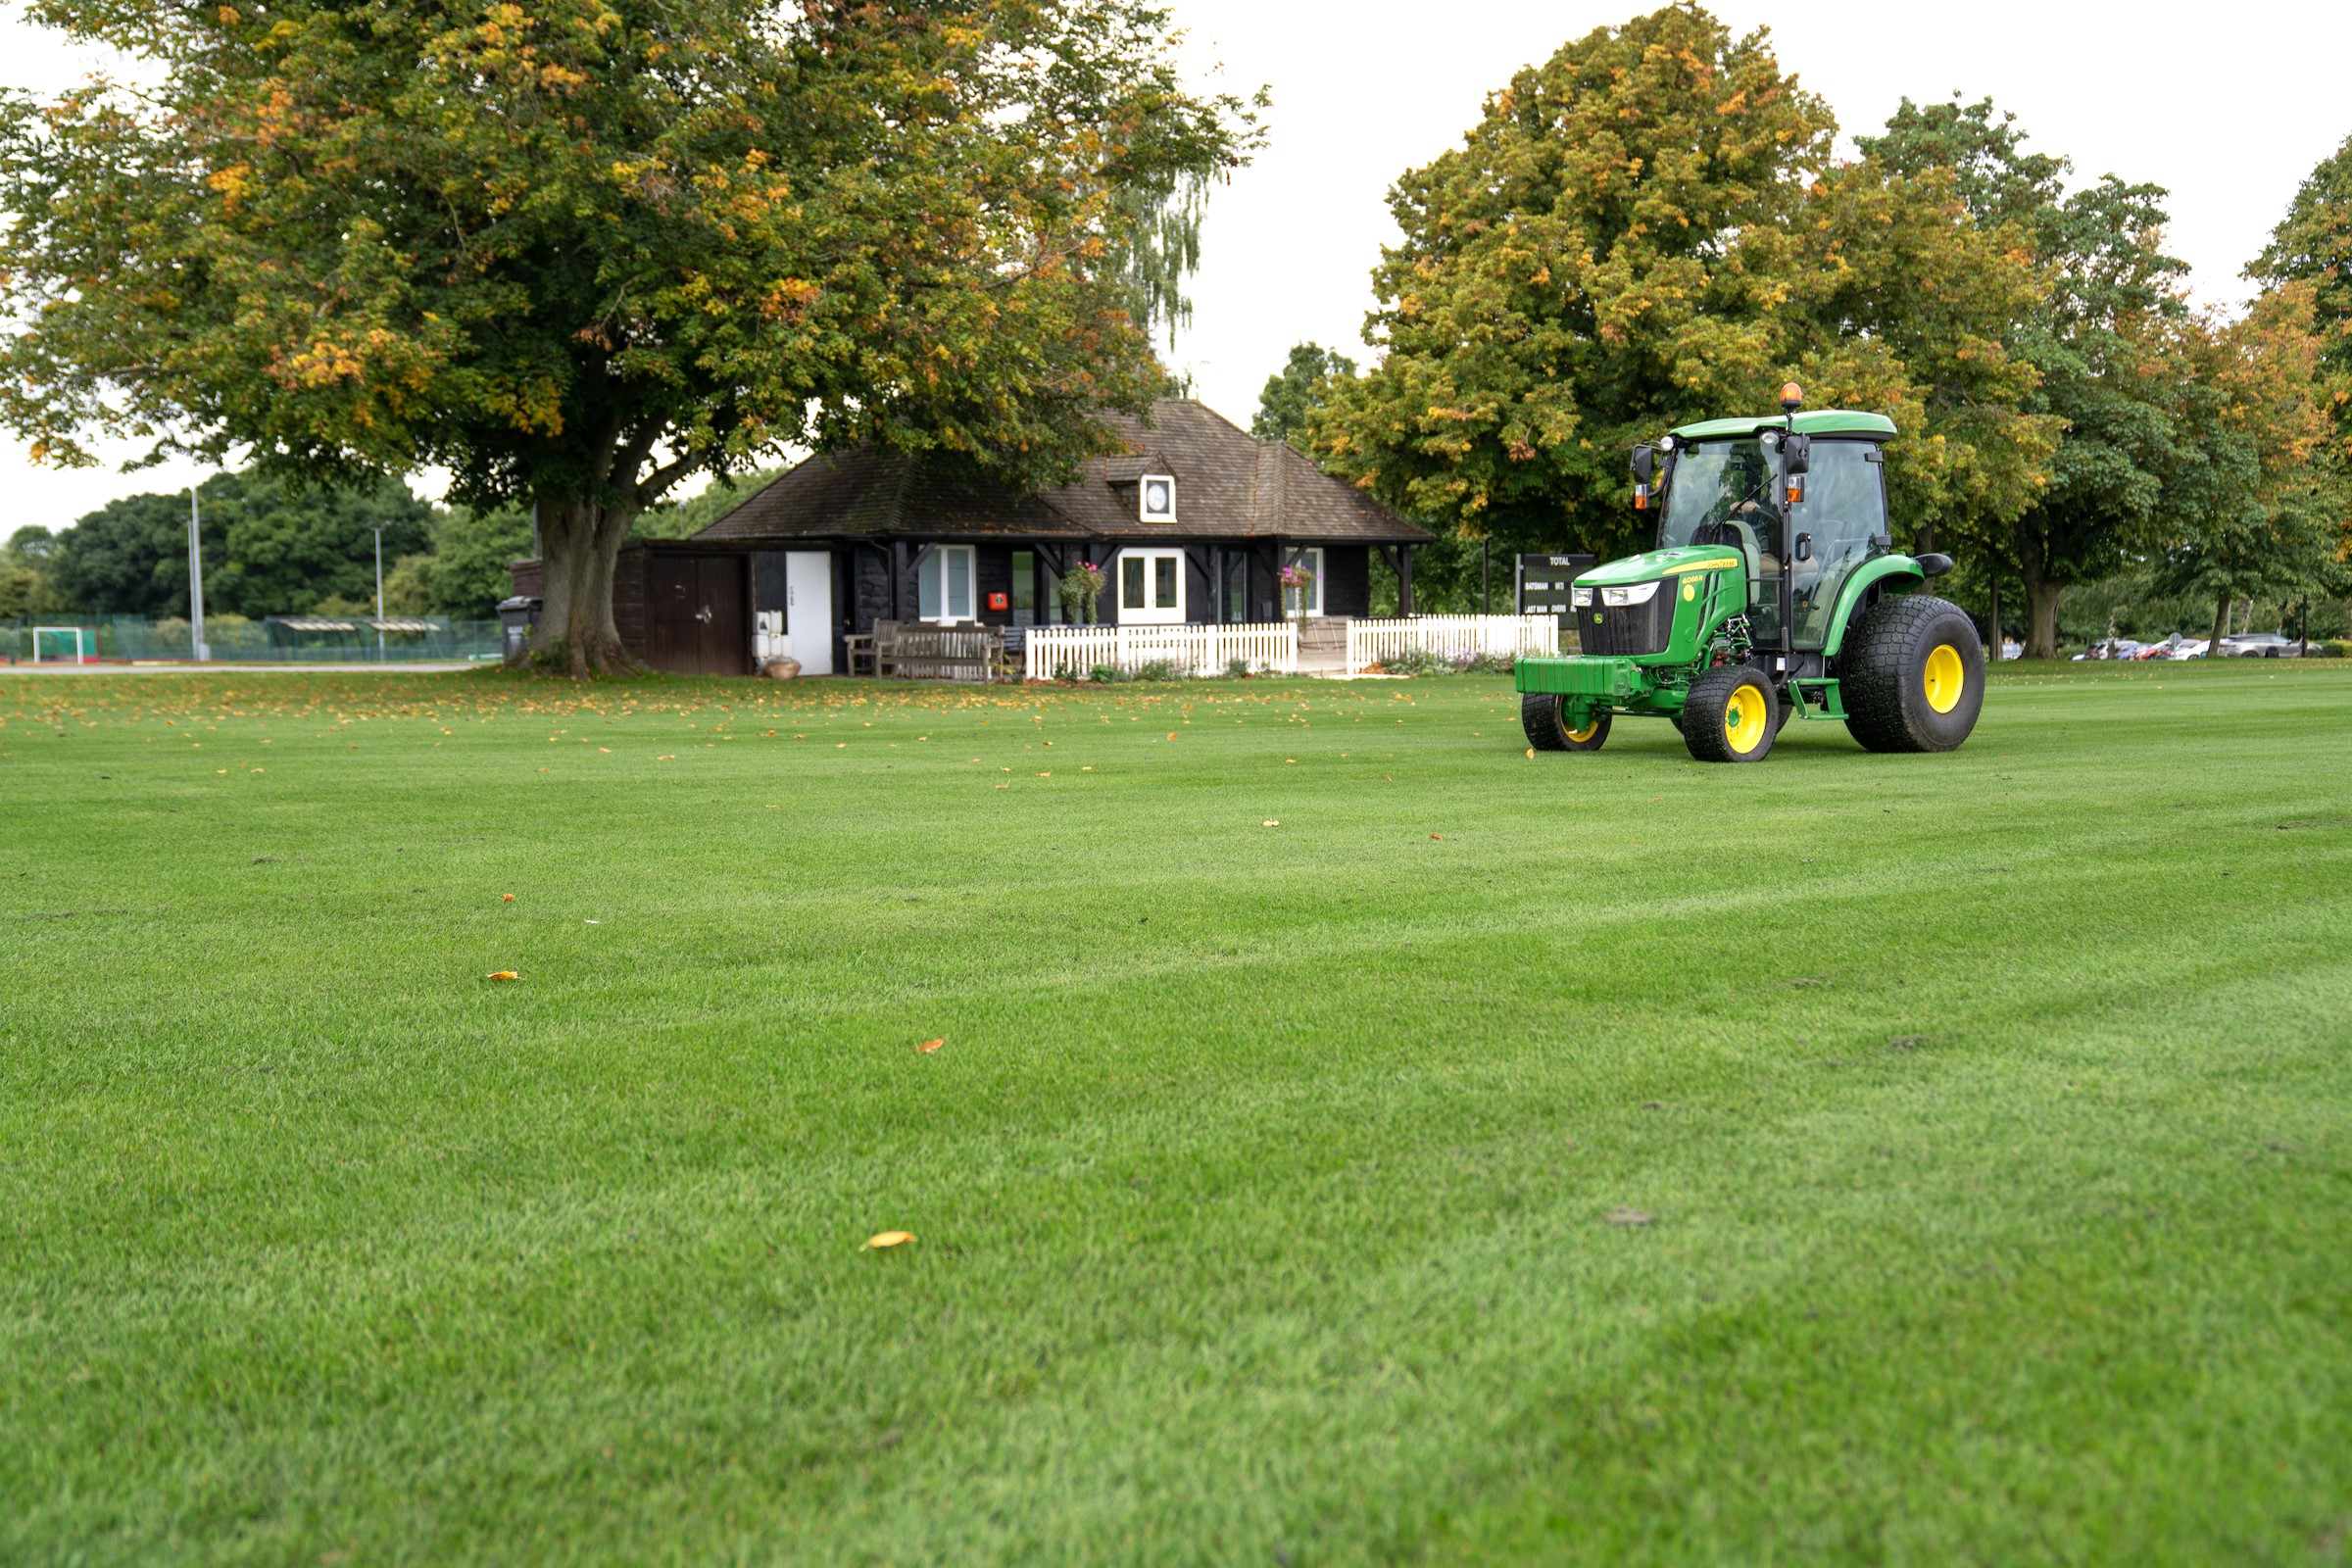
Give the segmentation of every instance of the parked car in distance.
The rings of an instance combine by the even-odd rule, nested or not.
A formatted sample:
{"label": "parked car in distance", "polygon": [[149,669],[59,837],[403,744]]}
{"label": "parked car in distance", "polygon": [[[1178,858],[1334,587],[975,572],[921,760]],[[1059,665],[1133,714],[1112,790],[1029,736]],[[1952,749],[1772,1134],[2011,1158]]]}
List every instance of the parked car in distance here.
{"label": "parked car in distance", "polygon": [[2074,656],[2074,662],[2098,661],[2127,661],[2140,658],[2146,646],[2135,640],[2118,638],[2094,643],[2084,653]]}
{"label": "parked car in distance", "polygon": [[2163,656],[2169,660],[2181,661],[2205,657],[2211,646],[2209,640],[2180,640]]}
{"label": "parked car in distance", "polygon": [[2300,657],[2299,645],[2293,640],[2276,632],[2236,634],[2223,640],[2220,652],[2225,657],[2290,658]]}

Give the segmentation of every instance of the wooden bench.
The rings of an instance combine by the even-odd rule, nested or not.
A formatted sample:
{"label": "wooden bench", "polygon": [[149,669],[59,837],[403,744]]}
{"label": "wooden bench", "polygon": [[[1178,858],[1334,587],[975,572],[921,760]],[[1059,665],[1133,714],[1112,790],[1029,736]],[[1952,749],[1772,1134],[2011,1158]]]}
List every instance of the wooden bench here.
{"label": "wooden bench", "polygon": [[[850,634],[845,637],[845,671],[850,676],[877,674],[877,638],[880,627],[875,633]],[[861,670],[859,666],[862,661],[865,667]]]}
{"label": "wooden bench", "polygon": [[1001,629],[977,624],[951,626],[898,622],[876,622],[873,657],[876,675],[902,678],[989,681],[1001,677],[1004,658],[1004,637]]}

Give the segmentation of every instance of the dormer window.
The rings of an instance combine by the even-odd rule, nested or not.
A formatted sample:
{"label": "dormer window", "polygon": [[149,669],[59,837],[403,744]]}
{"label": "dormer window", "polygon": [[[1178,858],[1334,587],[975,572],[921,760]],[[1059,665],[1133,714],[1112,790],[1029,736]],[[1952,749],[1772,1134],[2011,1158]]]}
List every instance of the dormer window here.
{"label": "dormer window", "polygon": [[1169,474],[1146,474],[1141,477],[1139,488],[1140,520],[1147,523],[1172,523],[1176,521],[1175,479]]}

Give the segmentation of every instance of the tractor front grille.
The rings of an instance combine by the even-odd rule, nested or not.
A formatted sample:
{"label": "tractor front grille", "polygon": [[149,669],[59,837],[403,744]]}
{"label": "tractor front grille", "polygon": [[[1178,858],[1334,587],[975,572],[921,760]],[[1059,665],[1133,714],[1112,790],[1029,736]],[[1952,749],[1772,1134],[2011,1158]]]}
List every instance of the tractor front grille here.
{"label": "tractor front grille", "polygon": [[1626,657],[1664,652],[1670,641],[1677,598],[1675,584],[1671,579],[1644,605],[1618,607],[1595,605],[1575,612],[1581,653],[1592,655]]}

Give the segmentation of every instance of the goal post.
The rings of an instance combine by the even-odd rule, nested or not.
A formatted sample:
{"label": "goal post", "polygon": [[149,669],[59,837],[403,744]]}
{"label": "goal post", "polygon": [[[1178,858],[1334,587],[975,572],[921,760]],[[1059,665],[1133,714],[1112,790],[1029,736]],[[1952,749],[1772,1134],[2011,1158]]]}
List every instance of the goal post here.
{"label": "goal post", "polygon": [[[78,664],[88,662],[85,641],[91,634],[82,626],[36,626],[31,629],[31,662],[37,664],[42,662],[45,646],[50,652],[51,662],[63,661]],[[71,657],[66,655],[66,639],[71,639]]]}

